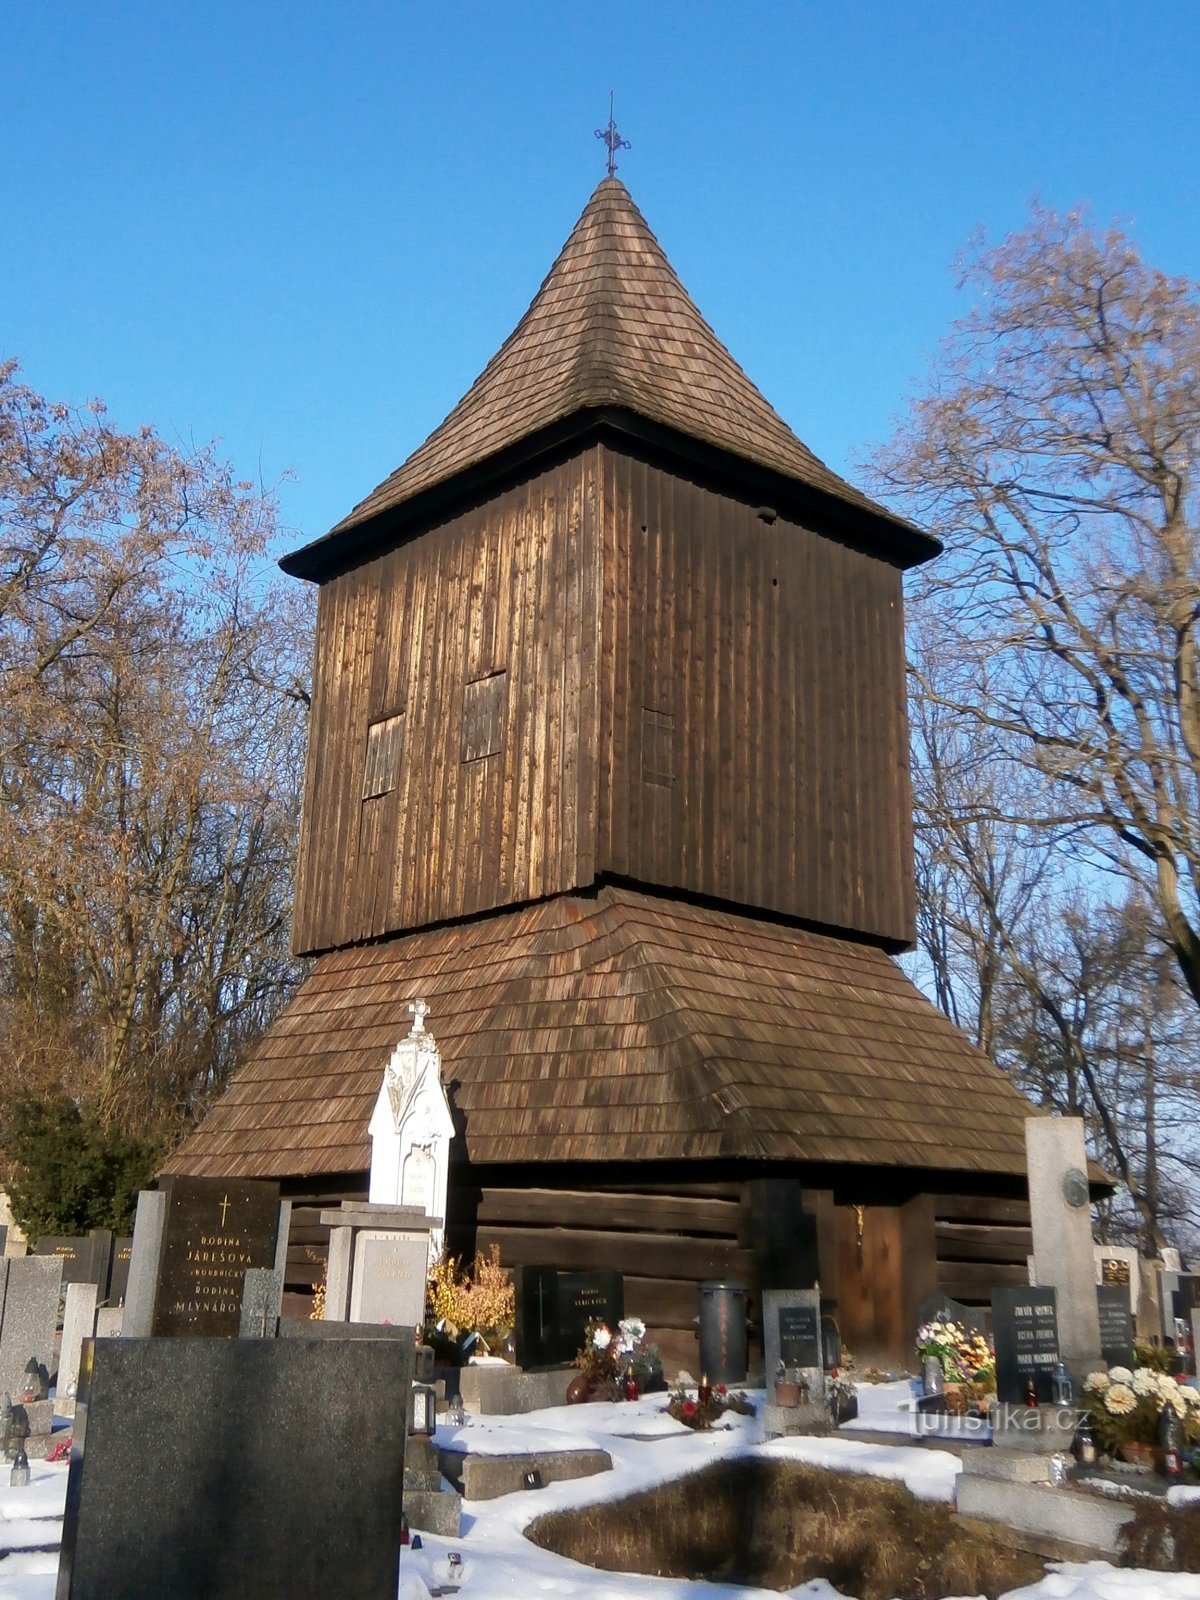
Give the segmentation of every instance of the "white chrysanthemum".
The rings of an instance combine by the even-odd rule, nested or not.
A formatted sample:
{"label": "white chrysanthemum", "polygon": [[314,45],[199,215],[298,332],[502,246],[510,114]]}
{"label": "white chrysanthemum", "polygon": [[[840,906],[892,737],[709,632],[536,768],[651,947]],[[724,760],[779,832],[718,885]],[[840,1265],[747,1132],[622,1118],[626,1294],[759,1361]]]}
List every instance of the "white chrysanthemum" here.
{"label": "white chrysanthemum", "polygon": [[1131,1387],[1121,1382],[1113,1382],[1104,1394],[1104,1406],[1113,1415],[1127,1415],[1136,1409],[1137,1399]]}
{"label": "white chrysanthemum", "polygon": [[600,1325],[593,1331],[592,1342],[597,1350],[606,1350],[612,1342],[612,1332],[604,1325]]}
{"label": "white chrysanthemum", "polygon": [[1141,1368],[1134,1373],[1131,1386],[1134,1392],[1140,1396],[1147,1396],[1159,1391],[1158,1374],[1149,1369]]}
{"label": "white chrysanthemum", "polygon": [[1109,1378],[1112,1383],[1128,1386],[1132,1384],[1133,1376],[1131,1370],[1122,1366],[1115,1366],[1109,1369]]}
{"label": "white chrysanthemum", "polygon": [[1169,1408],[1178,1416],[1182,1417],[1186,1411],[1186,1403],[1183,1399],[1181,1390],[1176,1386],[1174,1392],[1163,1398],[1163,1409]]}
{"label": "white chrysanthemum", "polygon": [[1182,1397],[1186,1407],[1190,1409],[1200,1409],[1200,1392],[1189,1385],[1178,1386],[1178,1391]]}
{"label": "white chrysanthemum", "polygon": [[1101,1393],[1108,1389],[1111,1381],[1109,1375],[1106,1371],[1095,1371],[1088,1374],[1083,1382],[1085,1391],[1093,1393]]}
{"label": "white chrysanthemum", "polygon": [[623,1336],[635,1343],[640,1342],[646,1335],[646,1324],[639,1318],[629,1318],[622,1320],[619,1324],[619,1328]]}

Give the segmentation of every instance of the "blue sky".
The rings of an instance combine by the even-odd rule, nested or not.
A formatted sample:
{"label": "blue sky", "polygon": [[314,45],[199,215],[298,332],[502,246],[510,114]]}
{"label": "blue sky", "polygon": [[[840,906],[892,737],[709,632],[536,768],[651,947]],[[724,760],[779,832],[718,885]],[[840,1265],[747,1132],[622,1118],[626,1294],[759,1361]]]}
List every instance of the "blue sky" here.
{"label": "blue sky", "polygon": [[178,441],[218,438],[242,474],[294,478],[281,490],[288,545],[321,534],[406,456],[453,405],[520,316],[603,171],[603,148],[593,136],[616,89],[618,126],[632,142],[619,170],[707,319],[800,437],[843,473],[887,432],[957,309],[952,262],[979,224],[999,235],[1021,225],[1032,197],[1061,208],[1088,201],[1099,219],[1127,223],[1156,266],[1200,278],[1196,69],[1200,7],[1169,4],[757,4],[304,4],[0,0],[0,91],[9,134],[0,181],[0,355],[16,355],[32,385],[56,399],[105,398],[121,425],[150,421]]}

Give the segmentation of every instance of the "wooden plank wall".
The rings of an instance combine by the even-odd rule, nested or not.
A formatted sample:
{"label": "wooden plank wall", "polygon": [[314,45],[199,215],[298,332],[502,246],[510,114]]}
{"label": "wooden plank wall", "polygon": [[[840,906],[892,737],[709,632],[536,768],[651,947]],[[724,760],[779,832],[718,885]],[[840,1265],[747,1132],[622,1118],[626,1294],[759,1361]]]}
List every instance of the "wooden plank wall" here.
{"label": "wooden plank wall", "polygon": [[1032,1235],[1028,1200],[936,1195],[933,1199],[937,1253],[937,1289],[968,1305],[988,1307],[993,1287],[1020,1287],[1029,1283],[1027,1259],[1032,1253]]}
{"label": "wooden plank wall", "polygon": [[[601,747],[597,866],[641,881],[685,889],[896,940],[913,938],[910,792],[900,573],[891,566],[781,519],[769,526],[748,506],[608,448],[602,450],[603,624],[601,648]],[[674,774],[662,773],[668,739]]]}
{"label": "wooden plank wall", "polygon": [[[293,937],[296,951],[311,952],[566,890],[594,877],[597,589],[593,452],[547,471],[325,585],[320,593],[315,680]],[[387,744],[399,752],[396,787],[363,799],[370,724],[401,716],[404,729]],[[505,683],[486,697],[489,718],[500,717],[500,728],[463,729],[464,706],[474,709],[468,686],[504,673]]]}
{"label": "wooden plank wall", "polygon": [[698,1358],[693,1321],[698,1311],[697,1284],[707,1280],[733,1280],[754,1286],[755,1266],[749,1238],[750,1211],[746,1185],[735,1182],[705,1182],[700,1171],[693,1182],[679,1177],[668,1183],[642,1182],[619,1186],[597,1182],[596,1175],[580,1169],[577,1189],[500,1186],[493,1180],[474,1192],[462,1179],[454,1180],[448,1225],[450,1248],[469,1254],[497,1243],[505,1266],[552,1264],[575,1270],[610,1269],[624,1274],[626,1314],[642,1316],[669,1361],[688,1366]]}

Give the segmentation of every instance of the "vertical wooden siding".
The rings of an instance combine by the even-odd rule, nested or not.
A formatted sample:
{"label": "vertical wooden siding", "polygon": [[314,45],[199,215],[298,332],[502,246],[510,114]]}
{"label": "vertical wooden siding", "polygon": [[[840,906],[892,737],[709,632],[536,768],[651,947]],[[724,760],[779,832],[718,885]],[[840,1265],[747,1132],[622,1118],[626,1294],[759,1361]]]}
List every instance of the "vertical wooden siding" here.
{"label": "vertical wooden siding", "polygon": [[[310,952],[565,890],[594,878],[597,574],[592,453],[546,472],[326,585],[320,594],[312,724],[293,939],[297,951]],[[466,685],[505,672],[499,750],[464,761],[463,712]],[[405,718],[397,787],[363,800],[368,726],[394,714]]]}
{"label": "vertical wooden siding", "polygon": [[[894,567],[782,519],[768,525],[747,505],[599,445],[326,585],[321,594],[310,754],[294,935],[296,950],[310,952],[589,885],[604,871],[900,942],[912,939],[911,822],[900,576]],[[505,683],[490,696],[504,725],[495,752],[463,760],[464,689],[503,672]],[[404,717],[397,786],[363,799],[368,725],[394,715]]]}
{"label": "vertical wooden siding", "polygon": [[[601,654],[601,753],[597,868],[658,885],[681,888],[896,940],[912,939],[911,818],[900,574],[892,566],[783,520],[768,525],[748,506],[606,448],[601,454],[604,597]],[[673,730],[673,782],[661,781],[663,728]],[[647,725],[655,730],[652,782],[643,747]]]}

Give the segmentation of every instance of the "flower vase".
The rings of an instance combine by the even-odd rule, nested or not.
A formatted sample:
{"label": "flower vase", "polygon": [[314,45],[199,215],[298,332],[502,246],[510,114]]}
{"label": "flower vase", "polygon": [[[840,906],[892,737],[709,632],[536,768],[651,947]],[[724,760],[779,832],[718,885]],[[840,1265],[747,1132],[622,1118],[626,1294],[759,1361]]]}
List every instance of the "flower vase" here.
{"label": "flower vase", "polygon": [[777,1380],[774,1387],[775,1402],[778,1406],[791,1409],[797,1407],[800,1402],[800,1383]]}
{"label": "flower vase", "polygon": [[1156,1449],[1153,1445],[1136,1441],[1125,1443],[1119,1446],[1118,1452],[1122,1460],[1128,1464],[1141,1467],[1147,1470],[1153,1470],[1156,1464]]}
{"label": "flower vase", "polygon": [[942,1395],[945,1387],[943,1367],[940,1358],[936,1356],[925,1356],[923,1367],[923,1391],[926,1396]]}

